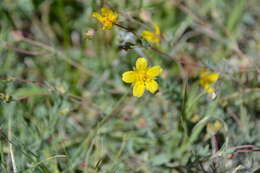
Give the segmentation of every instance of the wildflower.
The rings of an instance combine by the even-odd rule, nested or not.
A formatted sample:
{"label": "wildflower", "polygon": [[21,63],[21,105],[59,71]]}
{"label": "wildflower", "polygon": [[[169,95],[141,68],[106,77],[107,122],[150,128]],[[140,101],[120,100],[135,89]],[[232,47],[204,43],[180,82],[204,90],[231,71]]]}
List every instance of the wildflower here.
{"label": "wildflower", "polygon": [[3,93],[0,93],[0,103],[2,101],[8,103],[12,101],[13,101],[12,97]]}
{"label": "wildflower", "polygon": [[92,13],[92,17],[96,18],[101,24],[102,22],[103,27],[102,29],[104,30],[108,30],[112,28],[113,24],[117,21],[118,18],[118,14],[117,13],[112,11],[112,10],[106,8],[102,8],[101,10],[101,14],[100,14],[96,12]]}
{"label": "wildflower", "polygon": [[206,126],[207,132],[207,133],[205,137],[205,138],[209,138],[213,136],[217,133],[223,128],[223,123],[219,120],[214,121],[216,122],[211,122],[207,123],[207,128]]}
{"label": "wildflower", "polygon": [[201,119],[200,115],[196,114],[191,117],[191,122],[195,123],[199,121]]}
{"label": "wildflower", "polygon": [[66,90],[63,86],[59,85],[58,87],[57,85],[55,89],[62,94],[63,94],[67,91]]}
{"label": "wildflower", "polygon": [[145,89],[152,93],[156,92],[158,89],[158,83],[154,80],[156,76],[157,76],[163,71],[161,67],[159,66],[148,67],[148,64],[146,59],[142,57],[141,57],[137,59],[136,64],[136,65],[133,71],[130,71],[123,73],[122,78],[123,81],[127,83],[133,83],[133,96],[140,97],[142,96],[145,90]]}
{"label": "wildflower", "polygon": [[66,107],[66,108],[61,109],[59,112],[61,115],[67,115],[70,111],[70,109]]}
{"label": "wildflower", "polygon": [[215,95],[214,92],[215,94],[214,90],[215,91],[213,87],[211,86],[217,81],[219,77],[219,74],[217,73],[212,73],[208,71],[204,71],[200,73],[200,78],[199,82],[201,86],[205,89],[205,91],[209,93],[213,93],[213,95]]}
{"label": "wildflower", "polygon": [[147,31],[149,30],[144,30],[142,33],[142,37],[149,42],[154,43],[159,43],[160,41],[160,29],[158,25],[154,24],[153,23],[154,31],[155,32]]}
{"label": "wildflower", "polygon": [[208,133],[212,133],[213,134],[217,132],[223,127],[223,123],[219,120],[217,120],[213,123],[209,123],[211,122],[207,123],[207,131]]}
{"label": "wildflower", "polygon": [[136,126],[139,128],[143,128],[147,127],[147,121],[144,119],[142,118],[136,121]]}

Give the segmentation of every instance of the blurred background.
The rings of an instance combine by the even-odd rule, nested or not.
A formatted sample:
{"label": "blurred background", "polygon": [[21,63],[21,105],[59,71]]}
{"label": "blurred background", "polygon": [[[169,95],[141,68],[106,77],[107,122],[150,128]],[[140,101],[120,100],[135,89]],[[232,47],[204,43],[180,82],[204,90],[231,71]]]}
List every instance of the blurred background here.
{"label": "blurred background", "polygon": [[[0,143],[0,172],[6,173],[15,172],[37,173],[82,172],[122,173],[126,172],[147,173],[196,173],[201,172],[228,173],[259,173],[260,161],[259,149],[260,145],[260,76],[260,4],[258,0],[119,0],[0,0]],[[141,56],[146,57],[151,65],[159,65],[165,70],[157,80],[161,89],[155,94],[146,93],[142,98],[133,98],[131,86],[122,82],[121,77],[122,73],[133,69],[136,59]],[[90,15],[94,12],[99,12],[102,7],[110,8],[119,14],[118,23],[140,35],[143,30],[153,30],[152,23],[160,25],[162,40],[158,49],[176,58],[176,60],[150,48],[148,43],[119,27],[115,26],[110,30],[104,31],[101,24]],[[212,100],[199,85],[199,72],[205,68],[220,74],[220,78],[214,87],[217,97]]]}

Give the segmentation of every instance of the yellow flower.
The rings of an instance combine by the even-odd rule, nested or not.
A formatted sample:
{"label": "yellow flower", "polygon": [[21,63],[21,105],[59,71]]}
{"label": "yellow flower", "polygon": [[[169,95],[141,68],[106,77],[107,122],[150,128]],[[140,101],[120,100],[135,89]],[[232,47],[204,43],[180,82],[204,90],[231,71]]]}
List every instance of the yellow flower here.
{"label": "yellow flower", "polygon": [[202,87],[206,90],[206,92],[210,93],[214,93],[215,90],[214,89],[212,86],[217,81],[219,77],[219,74],[217,73],[212,73],[208,71],[204,71],[200,73],[200,78],[199,82]]}
{"label": "yellow flower", "polygon": [[156,76],[157,76],[163,71],[161,67],[159,66],[148,67],[148,64],[146,59],[142,57],[141,57],[137,59],[136,64],[136,65],[133,71],[130,71],[123,73],[122,78],[123,81],[127,83],[133,83],[133,96],[140,97],[142,96],[145,90],[145,89],[152,93],[156,92],[158,89],[158,83],[154,80]]}
{"label": "yellow flower", "polygon": [[106,8],[102,8],[101,10],[101,14],[100,14],[96,12],[92,13],[92,17],[96,18],[98,21],[102,23],[103,27],[102,29],[104,30],[108,30],[112,28],[113,24],[117,21],[118,17],[118,14],[117,13],[112,11],[112,10]]}
{"label": "yellow flower", "polygon": [[7,103],[11,102],[12,101],[12,97],[3,93],[0,93],[0,102],[3,101]]}
{"label": "yellow flower", "polygon": [[207,134],[211,135],[215,135],[216,133],[222,129],[223,125],[223,123],[219,120],[217,120],[213,123],[209,123],[211,122],[207,123]]}
{"label": "yellow flower", "polygon": [[144,30],[142,33],[142,37],[149,42],[154,43],[159,43],[160,41],[160,29],[158,25],[154,24],[153,23],[154,31],[155,32],[147,31],[149,30]]}
{"label": "yellow flower", "polygon": [[206,140],[217,134],[223,127],[225,125],[219,120],[214,121],[216,122],[211,122],[207,123],[207,124],[206,128],[207,132],[204,138],[204,140]]}

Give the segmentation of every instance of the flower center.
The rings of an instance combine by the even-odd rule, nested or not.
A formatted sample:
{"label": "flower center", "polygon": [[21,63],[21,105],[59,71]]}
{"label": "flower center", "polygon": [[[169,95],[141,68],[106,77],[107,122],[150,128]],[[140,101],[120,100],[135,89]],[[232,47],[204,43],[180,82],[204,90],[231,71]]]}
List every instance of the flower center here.
{"label": "flower center", "polygon": [[143,71],[138,71],[137,74],[138,74],[137,77],[138,81],[146,82],[149,78],[149,77],[146,73],[146,71],[142,70]]}
{"label": "flower center", "polygon": [[105,24],[109,24],[113,22],[108,18],[106,17],[104,18],[103,19],[102,23]]}

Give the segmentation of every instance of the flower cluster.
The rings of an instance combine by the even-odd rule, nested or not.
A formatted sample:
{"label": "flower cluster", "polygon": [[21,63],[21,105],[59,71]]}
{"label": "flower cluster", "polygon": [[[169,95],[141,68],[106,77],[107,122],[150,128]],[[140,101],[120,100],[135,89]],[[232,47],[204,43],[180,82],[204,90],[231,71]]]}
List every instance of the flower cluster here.
{"label": "flower cluster", "polygon": [[[155,80],[158,75],[163,71],[160,66],[148,67],[148,63],[146,59],[141,57],[137,59],[135,67],[132,71],[125,72],[122,76],[122,80],[127,83],[133,83],[133,96],[139,97],[143,96],[145,89],[152,93],[155,93],[158,89],[158,84]],[[107,30],[112,28],[115,24],[119,27],[127,30],[129,29],[116,23],[118,19],[118,13],[106,8],[102,8],[100,13],[95,12],[91,15],[95,18],[103,25],[103,30]],[[219,77],[219,73],[213,73],[208,71],[204,71],[200,73],[200,78],[199,82],[206,92],[212,95],[212,98],[215,98],[216,94],[215,93],[215,89],[212,87]],[[150,43],[154,43],[158,44],[161,40],[161,33],[160,28],[157,24],[153,24],[154,31],[145,30],[141,33],[141,37]],[[92,33],[86,33],[86,36],[88,36]]]}
{"label": "flower cluster", "polygon": [[[145,90],[147,90],[152,93],[155,93],[158,89],[158,84],[155,80],[156,76],[157,76],[162,72],[162,68],[160,66],[148,67],[148,63],[146,59],[144,58],[138,58],[136,62],[136,64],[135,68],[131,71],[125,72],[122,76],[122,80],[127,83],[132,83],[133,85],[133,96],[140,97],[142,96]],[[106,8],[102,8],[100,13],[95,12],[91,14],[95,18],[103,25],[103,30],[106,30],[111,29],[118,19],[118,13],[114,12],[111,10]],[[149,30],[144,30],[141,35],[144,39],[151,43],[159,43],[160,41],[160,29],[158,25],[154,24],[153,26],[154,28],[154,32],[148,31]]]}
{"label": "flower cluster", "polygon": [[113,24],[117,21],[118,17],[118,14],[117,13],[112,11],[112,10],[106,8],[102,8],[100,14],[96,12],[92,13],[92,16],[102,23],[103,27],[103,30],[108,30],[112,28]]}
{"label": "flower cluster", "polygon": [[201,72],[200,73],[200,78],[199,82],[202,87],[204,88],[207,93],[211,93],[215,92],[215,89],[211,86],[217,81],[219,77],[219,74],[218,73],[214,73],[207,71],[203,71]]}

